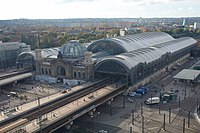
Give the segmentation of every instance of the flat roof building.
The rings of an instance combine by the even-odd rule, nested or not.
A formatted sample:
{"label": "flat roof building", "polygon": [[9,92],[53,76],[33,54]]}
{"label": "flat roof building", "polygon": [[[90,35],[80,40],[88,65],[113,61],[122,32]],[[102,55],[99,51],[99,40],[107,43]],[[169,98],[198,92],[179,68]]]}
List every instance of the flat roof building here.
{"label": "flat roof building", "polygon": [[184,69],[172,78],[175,78],[173,79],[185,80],[189,81],[198,82],[200,79],[200,70],[185,69]]}

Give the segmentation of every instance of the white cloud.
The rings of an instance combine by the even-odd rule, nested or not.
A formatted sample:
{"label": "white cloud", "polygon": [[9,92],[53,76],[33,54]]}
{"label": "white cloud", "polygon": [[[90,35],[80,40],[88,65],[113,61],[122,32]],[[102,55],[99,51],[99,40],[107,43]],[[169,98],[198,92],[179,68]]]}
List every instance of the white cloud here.
{"label": "white cloud", "polygon": [[182,8],[178,8],[178,11],[182,11],[184,9]]}
{"label": "white cloud", "polygon": [[180,12],[186,10],[191,13],[187,15],[193,16],[199,16],[200,8],[199,10],[200,1],[196,0],[191,1],[187,0],[0,0],[1,6],[0,10],[1,16],[0,14],[0,19],[5,19],[32,18],[36,19],[49,18],[98,18],[103,17],[101,18],[116,17],[151,17],[164,16],[162,17],[169,16],[179,16],[186,15],[188,13],[182,14]]}
{"label": "white cloud", "polygon": [[189,7],[188,10],[193,10],[193,7]]}

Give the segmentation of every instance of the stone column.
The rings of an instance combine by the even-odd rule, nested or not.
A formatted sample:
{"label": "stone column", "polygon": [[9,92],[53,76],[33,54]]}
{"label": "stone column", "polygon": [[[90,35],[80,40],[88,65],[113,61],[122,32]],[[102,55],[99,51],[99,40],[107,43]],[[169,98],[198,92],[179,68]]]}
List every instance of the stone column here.
{"label": "stone column", "polygon": [[93,66],[94,62],[92,60],[92,52],[85,52],[85,62],[84,60],[85,68],[85,74],[86,80],[92,80],[94,77],[94,72],[93,68],[94,70]]}
{"label": "stone column", "polygon": [[40,68],[41,70],[40,66],[41,68],[42,54],[41,52],[43,51],[40,49],[35,49],[35,56],[36,70],[36,74],[41,74]]}

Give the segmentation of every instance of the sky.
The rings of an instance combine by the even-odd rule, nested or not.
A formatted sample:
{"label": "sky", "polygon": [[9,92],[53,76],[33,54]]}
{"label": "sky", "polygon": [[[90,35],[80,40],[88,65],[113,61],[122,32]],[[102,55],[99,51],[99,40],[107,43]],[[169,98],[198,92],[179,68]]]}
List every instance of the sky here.
{"label": "sky", "polygon": [[58,19],[79,18],[137,18],[141,17],[145,18],[158,17],[200,17],[200,0],[0,0],[0,20],[14,19],[18,19],[22,18],[27,19]]}

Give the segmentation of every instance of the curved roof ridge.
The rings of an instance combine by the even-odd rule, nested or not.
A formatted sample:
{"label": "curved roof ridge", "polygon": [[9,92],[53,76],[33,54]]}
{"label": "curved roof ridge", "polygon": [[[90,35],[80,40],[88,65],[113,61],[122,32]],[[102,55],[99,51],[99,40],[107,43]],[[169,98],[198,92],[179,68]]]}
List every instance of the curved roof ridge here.
{"label": "curved roof ridge", "polygon": [[[124,65],[128,65],[127,66],[130,70],[141,62],[142,63],[146,62],[147,63],[154,61],[162,57],[162,56],[168,52],[174,53],[175,52],[181,49],[188,48],[186,47],[192,46],[197,42],[196,40],[190,37],[185,37],[183,38],[173,39],[173,40],[163,43],[157,44],[157,45],[144,48],[136,50],[131,51],[126,53],[124,53],[117,55],[113,56],[109,56],[109,60],[116,60],[122,63],[124,63]],[[102,62],[101,61],[96,64],[97,65],[99,66]],[[103,58],[104,62],[108,59],[106,58],[107,57]]]}
{"label": "curved roof ridge", "polygon": [[[137,34],[132,35],[122,36],[114,38],[110,38],[99,40],[90,44],[88,47],[88,50],[94,52],[99,52],[105,44],[108,43],[109,46],[109,41],[112,41],[116,47],[120,47],[122,48],[121,51],[129,52],[134,50],[151,46],[162,43],[167,42],[173,40],[174,40],[174,38],[168,34],[163,32],[147,32],[143,33]],[[107,50],[105,46],[103,50]],[[99,42],[103,41],[102,42],[102,43]],[[103,42],[104,40],[104,44]],[[98,50],[99,48],[99,51]]]}

